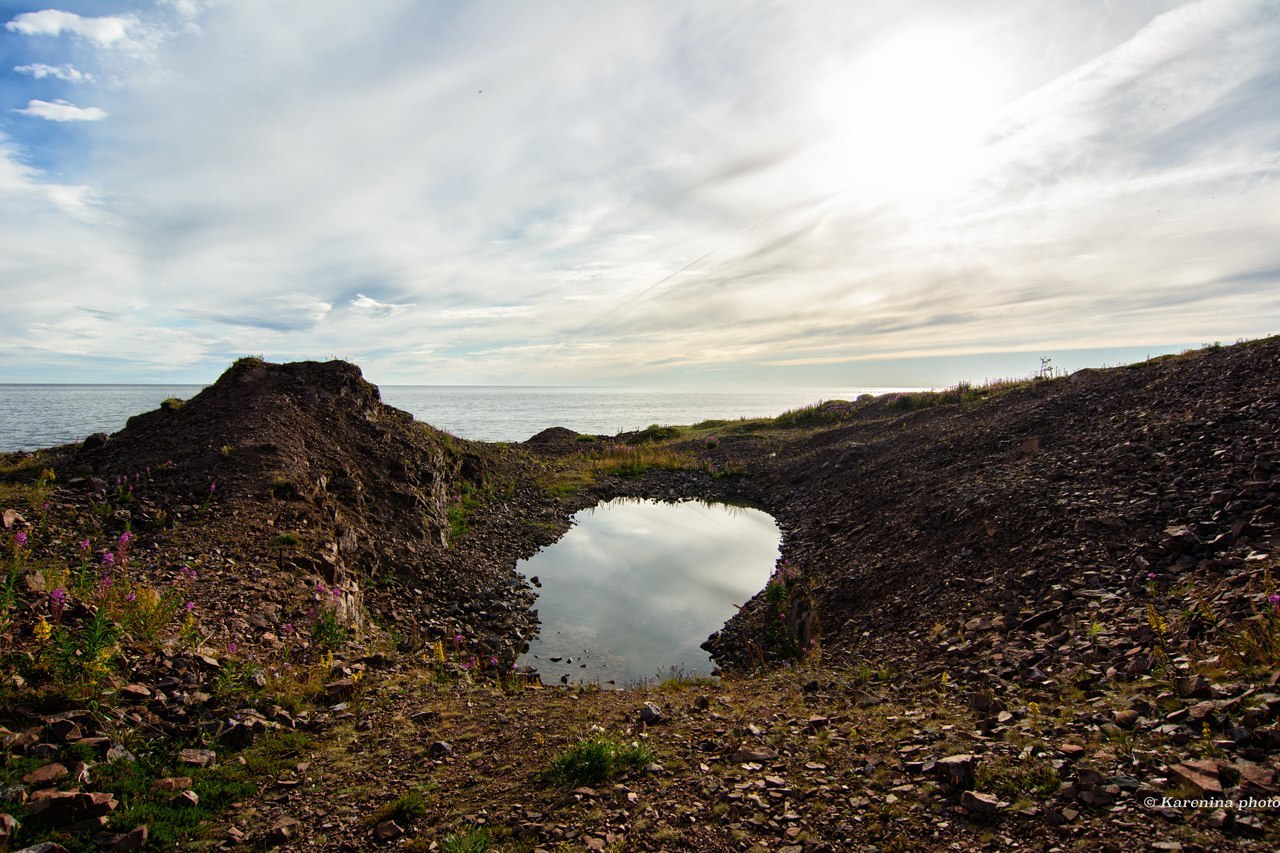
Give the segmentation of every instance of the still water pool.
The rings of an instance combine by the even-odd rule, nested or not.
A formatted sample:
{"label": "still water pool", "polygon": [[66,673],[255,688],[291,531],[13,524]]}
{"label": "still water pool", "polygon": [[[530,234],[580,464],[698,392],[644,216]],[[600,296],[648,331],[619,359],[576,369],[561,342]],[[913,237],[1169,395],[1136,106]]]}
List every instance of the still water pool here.
{"label": "still water pool", "polygon": [[535,666],[548,684],[567,676],[570,682],[624,683],[667,675],[674,666],[690,673],[709,673],[714,665],[699,645],[765,585],[779,555],[780,532],[770,515],[755,509],[699,502],[663,503],[652,501],[616,500],[576,514],[573,526],[559,541],[518,565],[518,570],[542,583],[536,603],[541,623],[540,633],[518,663]]}

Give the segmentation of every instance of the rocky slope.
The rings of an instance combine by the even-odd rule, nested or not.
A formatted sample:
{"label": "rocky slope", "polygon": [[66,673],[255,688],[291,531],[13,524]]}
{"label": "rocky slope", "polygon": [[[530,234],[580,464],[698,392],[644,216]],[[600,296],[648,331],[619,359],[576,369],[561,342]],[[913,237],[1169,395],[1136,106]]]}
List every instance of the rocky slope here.
{"label": "rocky slope", "polygon": [[[492,849],[808,850],[1078,846],[1094,838],[1103,849],[1266,849],[1280,840],[1274,809],[1184,804],[1188,799],[1267,800],[1280,792],[1280,592],[1273,581],[1280,472],[1280,341],[1268,340],[1067,377],[813,407],[777,420],[711,423],[604,438],[553,429],[511,447],[459,441],[386,406],[353,365],[240,361],[200,396],[136,418],[118,435],[3,461],[4,544],[9,576],[0,635],[11,676],[0,689],[5,762],[0,807],[23,821],[18,839],[128,848],[148,824],[152,845],[447,849],[487,834]],[[507,670],[537,620],[515,560],[556,539],[575,510],[617,495],[748,500],[772,512],[785,534],[776,580],[708,642],[727,674],[616,691],[544,688]],[[654,751],[648,767],[588,785],[551,781],[546,768],[593,737],[591,725]],[[148,589],[190,608],[185,622],[138,621]],[[94,625],[117,626],[101,661],[85,645]]]}

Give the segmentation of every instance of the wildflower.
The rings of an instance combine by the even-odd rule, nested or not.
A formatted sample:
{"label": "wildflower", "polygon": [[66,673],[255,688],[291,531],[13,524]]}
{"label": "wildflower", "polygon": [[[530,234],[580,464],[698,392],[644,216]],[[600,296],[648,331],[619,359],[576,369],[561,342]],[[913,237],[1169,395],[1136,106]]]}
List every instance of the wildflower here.
{"label": "wildflower", "polygon": [[281,627],[281,633],[286,636],[288,636],[292,634],[294,630],[292,623],[286,621]]}
{"label": "wildflower", "polygon": [[332,596],[336,599],[341,599],[343,594],[339,588],[335,587],[331,589]]}
{"label": "wildflower", "polygon": [[322,581],[317,581],[315,589],[317,595],[323,596],[327,591],[326,587]]}
{"label": "wildflower", "polygon": [[100,590],[103,595],[105,595],[112,585],[112,579],[109,573],[103,573],[100,580]]}
{"label": "wildflower", "polygon": [[42,614],[33,627],[33,634],[38,643],[45,643],[50,637],[52,632],[52,628]]}
{"label": "wildflower", "polygon": [[438,640],[433,644],[432,657],[438,663],[444,663],[445,657],[444,644]]}
{"label": "wildflower", "polygon": [[227,649],[228,654],[235,654],[238,650],[238,644],[233,641],[228,644]]}
{"label": "wildflower", "polygon": [[109,551],[104,551],[101,557],[101,564],[109,567],[114,565],[116,561],[115,555]]}
{"label": "wildflower", "polygon": [[352,679],[353,683],[358,684],[361,680],[364,674],[364,670],[356,670],[352,675]]}
{"label": "wildflower", "polygon": [[126,595],[126,600],[130,603],[135,603],[137,599],[135,592],[131,592]]}
{"label": "wildflower", "polygon": [[1280,608],[1280,593],[1273,593],[1268,596],[1268,602],[1274,607]]}
{"label": "wildflower", "polygon": [[190,600],[185,602],[184,607],[187,613],[192,613],[196,606],[194,601]]}
{"label": "wildflower", "polygon": [[499,660],[495,657],[491,657],[488,662],[489,666],[494,667],[498,666]]}
{"label": "wildflower", "polygon": [[1147,581],[1154,581],[1156,578],[1156,573],[1148,571],[1147,576]]}
{"label": "wildflower", "polygon": [[215,482],[211,482],[209,492],[210,490],[210,494],[213,494],[216,490],[216,484]]}
{"label": "wildflower", "polygon": [[121,534],[118,539],[118,546],[122,548],[127,547],[132,539],[132,534],[127,530]]}
{"label": "wildflower", "polygon": [[180,569],[179,576],[184,580],[194,580],[197,576],[195,571],[189,566],[184,564]]}
{"label": "wildflower", "polygon": [[15,539],[16,547],[20,549],[27,543],[27,537],[25,533],[20,531],[15,534]]}
{"label": "wildflower", "polygon": [[53,590],[50,594],[50,610],[55,621],[60,621],[60,619],[66,604],[67,596],[65,589],[60,587]]}
{"label": "wildflower", "polygon": [[90,540],[87,538],[80,543],[80,549],[82,553],[87,553],[90,549],[91,545]]}

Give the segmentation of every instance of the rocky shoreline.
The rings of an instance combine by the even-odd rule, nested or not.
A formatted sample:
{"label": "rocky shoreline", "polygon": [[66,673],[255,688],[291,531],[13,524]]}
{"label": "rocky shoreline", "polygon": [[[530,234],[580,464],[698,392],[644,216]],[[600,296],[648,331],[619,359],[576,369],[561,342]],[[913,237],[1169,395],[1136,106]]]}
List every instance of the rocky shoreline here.
{"label": "rocky shoreline", "polygon": [[[206,392],[133,419],[121,434],[5,459],[5,539],[13,586],[3,647],[14,672],[0,697],[9,763],[38,775],[14,777],[15,813],[49,837],[133,849],[142,815],[77,793],[72,756],[113,776],[132,732],[149,731],[175,746],[167,771],[183,766],[176,747],[262,757],[289,735],[306,733],[306,749],[257,780],[251,816],[207,837],[176,829],[164,837],[213,847],[249,841],[293,849],[391,844],[437,850],[458,825],[495,828],[509,849],[577,848],[826,850],[927,844],[1044,849],[1097,835],[1112,849],[1263,849],[1279,839],[1274,809],[1182,808],[1165,801],[1268,799],[1280,790],[1280,591],[1276,589],[1280,455],[1280,342],[1271,339],[1065,377],[819,405],[777,418],[589,436],[553,428],[516,445],[456,439],[385,405],[352,364],[237,362]],[[748,502],[772,514],[785,534],[777,576],[706,645],[725,672],[722,681],[657,685],[613,693],[546,690],[508,670],[536,626],[535,593],[515,563],[563,535],[574,512],[618,496]],[[549,753],[570,743],[587,720],[661,745],[654,767],[607,792],[585,785],[571,794],[538,782]],[[51,646],[109,614],[122,634],[95,682],[109,703],[91,711],[63,681]],[[117,586],[180,595],[190,609],[140,642],[137,603],[95,584],[99,572]],[[400,789],[434,786],[422,809],[365,824],[379,808],[366,761],[383,761]],[[72,590],[82,535],[105,566]],[[43,640],[58,582],[69,590]],[[196,766],[197,788],[225,771]],[[324,802],[336,784],[353,788],[349,798]],[[487,722],[461,712],[459,704],[486,708]],[[219,827],[216,810],[195,825]]]}

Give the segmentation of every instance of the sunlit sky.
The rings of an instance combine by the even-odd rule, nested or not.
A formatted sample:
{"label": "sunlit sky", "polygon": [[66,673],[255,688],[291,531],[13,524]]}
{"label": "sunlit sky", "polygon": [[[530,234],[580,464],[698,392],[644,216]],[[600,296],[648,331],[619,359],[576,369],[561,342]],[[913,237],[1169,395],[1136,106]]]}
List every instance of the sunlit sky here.
{"label": "sunlit sky", "polygon": [[347,357],[380,383],[627,384],[654,386],[930,386],[1035,372],[1044,356],[1062,368],[1133,361],[1151,354],[1280,331],[1280,0],[965,0],[435,2],[431,0],[86,0],[50,4],[0,1],[0,382],[207,382],[245,353],[277,360]]}

